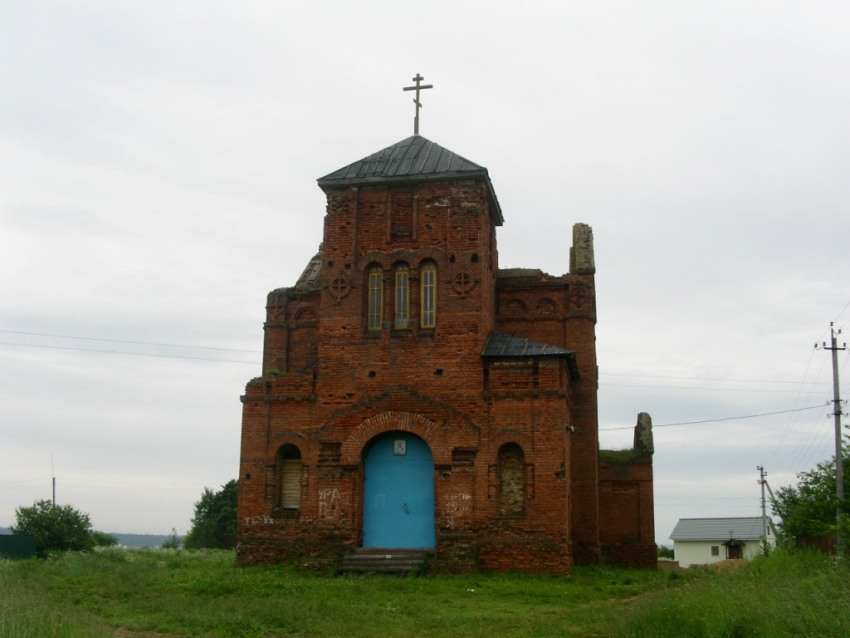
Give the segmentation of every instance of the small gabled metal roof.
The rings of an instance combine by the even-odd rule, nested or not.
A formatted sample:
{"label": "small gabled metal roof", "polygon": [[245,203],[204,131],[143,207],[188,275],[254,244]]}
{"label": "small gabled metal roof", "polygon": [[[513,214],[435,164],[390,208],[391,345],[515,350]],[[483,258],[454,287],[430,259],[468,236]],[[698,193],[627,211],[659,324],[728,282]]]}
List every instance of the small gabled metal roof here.
{"label": "small gabled metal roof", "polygon": [[[761,516],[754,517],[706,518],[680,519],[677,523],[670,535],[670,539],[676,541],[713,541],[722,542],[732,540],[760,540],[763,534],[763,521]],[[772,528],[772,522],[768,516],[768,526]]]}
{"label": "small gabled metal roof", "polygon": [[521,358],[557,357],[566,359],[571,379],[576,381],[579,377],[575,352],[567,349],[538,342],[528,339],[494,331],[489,334],[482,352],[482,357],[498,359]]}
{"label": "small gabled metal roof", "polygon": [[318,179],[318,184],[323,190],[357,184],[385,182],[410,183],[437,180],[446,180],[468,178],[481,178],[487,183],[492,213],[497,225],[501,225],[504,220],[487,169],[419,135],[414,135],[324,176]]}

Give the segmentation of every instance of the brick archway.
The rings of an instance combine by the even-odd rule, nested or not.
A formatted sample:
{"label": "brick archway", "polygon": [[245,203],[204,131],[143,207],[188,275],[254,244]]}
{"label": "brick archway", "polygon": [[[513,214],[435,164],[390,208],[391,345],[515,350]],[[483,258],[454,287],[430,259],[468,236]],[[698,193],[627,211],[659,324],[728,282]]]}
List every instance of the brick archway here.
{"label": "brick archway", "polygon": [[341,451],[341,465],[355,465],[360,462],[362,449],[371,439],[380,434],[389,431],[405,431],[415,434],[421,438],[433,448],[432,433],[438,424],[417,413],[388,411],[376,415],[363,420],[351,433],[343,443]]}

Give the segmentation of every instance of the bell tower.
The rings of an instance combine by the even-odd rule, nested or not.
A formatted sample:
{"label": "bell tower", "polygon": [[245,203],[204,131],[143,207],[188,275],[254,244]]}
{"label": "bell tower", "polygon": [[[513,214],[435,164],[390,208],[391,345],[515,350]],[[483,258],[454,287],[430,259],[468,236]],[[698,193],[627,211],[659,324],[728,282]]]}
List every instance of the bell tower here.
{"label": "bell tower", "polygon": [[[322,288],[319,362],[328,360],[343,347],[361,362],[369,362],[369,388],[374,390],[378,376],[394,384],[416,382],[423,370],[409,363],[435,361],[432,371],[447,379],[470,374],[480,377],[480,356],[459,358],[457,351],[480,352],[495,321],[495,284],[498,266],[495,228],[503,223],[503,217],[486,169],[416,134],[317,180],[327,197],[321,265]],[[329,387],[340,385],[358,389],[362,380],[356,366],[344,369],[320,369],[321,378],[339,376]]]}

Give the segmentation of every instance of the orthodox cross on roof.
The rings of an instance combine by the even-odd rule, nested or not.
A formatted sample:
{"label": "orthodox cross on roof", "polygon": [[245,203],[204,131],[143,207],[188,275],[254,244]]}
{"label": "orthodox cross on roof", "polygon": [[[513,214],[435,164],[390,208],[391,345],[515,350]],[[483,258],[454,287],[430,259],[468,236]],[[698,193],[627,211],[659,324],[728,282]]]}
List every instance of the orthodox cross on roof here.
{"label": "orthodox cross on roof", "polygon": [[418,73],[412,80],[416,82],[415,86],[408,87],[404,87],[403,91],[415,90],[416,92],[414,100],[413,100],[416,106],[414,122],[414,135],[419,135],[419,111],[422,106],[420,102],[420,90],[429,89],[433,88],[433,85],[421,85],[420,82],[425,79]]}

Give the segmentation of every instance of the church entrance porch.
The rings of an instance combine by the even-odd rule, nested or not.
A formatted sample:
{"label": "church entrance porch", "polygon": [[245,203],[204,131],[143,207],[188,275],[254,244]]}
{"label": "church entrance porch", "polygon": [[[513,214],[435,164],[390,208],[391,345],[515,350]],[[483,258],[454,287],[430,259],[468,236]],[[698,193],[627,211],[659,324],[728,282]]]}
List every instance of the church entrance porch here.
{"label": "church entrance porch", "polygon": [[436,546],[434,508],[434,465],[432,452],[424,440],[408,432],[390,432],[374,438],[364,451],[363,548],[389,549],[430,549]]}

